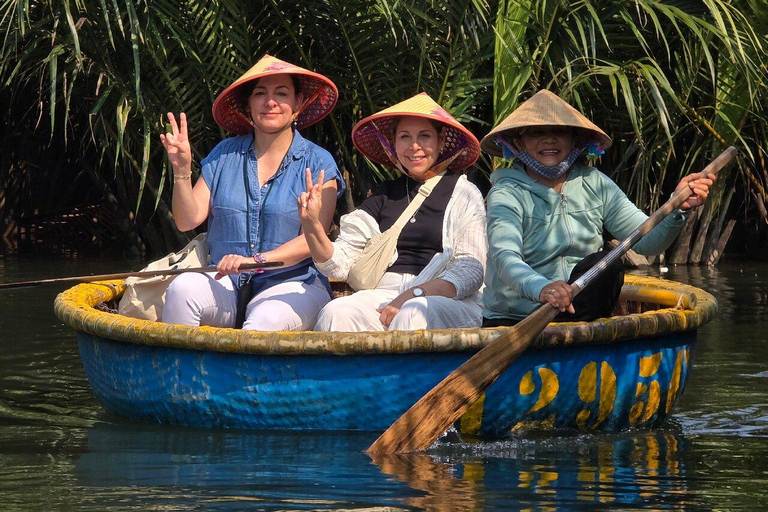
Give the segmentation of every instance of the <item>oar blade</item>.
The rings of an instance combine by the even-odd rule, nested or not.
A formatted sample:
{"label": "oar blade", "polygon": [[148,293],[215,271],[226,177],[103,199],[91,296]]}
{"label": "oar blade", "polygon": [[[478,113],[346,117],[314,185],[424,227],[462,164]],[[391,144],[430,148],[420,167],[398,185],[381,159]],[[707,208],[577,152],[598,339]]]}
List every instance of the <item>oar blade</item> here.
{"label": "oar blade", "polygon": [[366,451],[371,454],[384,453],[405,453],[425,450],[473,405],[486,390],[530,344],[556,315],[558,310],[546,305],[515,326],[506,330],[496,339],[477,353],[432,389],[390,426]]}

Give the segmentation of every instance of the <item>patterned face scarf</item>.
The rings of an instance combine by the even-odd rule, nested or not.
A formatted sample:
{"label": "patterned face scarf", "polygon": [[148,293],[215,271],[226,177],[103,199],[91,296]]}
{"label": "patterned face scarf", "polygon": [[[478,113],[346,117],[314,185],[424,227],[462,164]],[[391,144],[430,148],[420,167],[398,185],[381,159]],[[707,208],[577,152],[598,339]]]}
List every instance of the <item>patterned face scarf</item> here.
{"label": "patterned face scarf", "polygon": [[503,136],[499,134],[495,138],[496,143],[501,147],[504,159],[510,159],[514,158],[519,160],[527,167],[544,178],[551,180],[559,178],[569,170],[579,156],[586,148],[586,146],[578,147],[574,147],[566,158],[556,166],[545,166],[525,151],[516,149],[513,145],[508,142]]}

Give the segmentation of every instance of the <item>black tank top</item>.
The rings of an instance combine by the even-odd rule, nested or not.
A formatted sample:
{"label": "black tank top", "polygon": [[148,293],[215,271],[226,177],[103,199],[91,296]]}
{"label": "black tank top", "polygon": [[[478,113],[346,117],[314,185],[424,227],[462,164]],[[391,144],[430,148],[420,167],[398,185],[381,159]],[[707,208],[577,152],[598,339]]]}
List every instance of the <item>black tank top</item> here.
{"label": "black tank top", "polygon": [[[407,222],[400,235],[397,244],[398,260],[387,270],[393,272],[418,274],[429,262],[435,254],[442,251],[443,245],[442,235],[443,223],[446,208],[461,173],[445,174],[440,181],[418,210],[411,221]],[[422,183],[404,176],[384,182],[376,191],[361,204],[360,208],[372,216],[378,223],[380,229],[383,233],[392,226],[416,195]]]}

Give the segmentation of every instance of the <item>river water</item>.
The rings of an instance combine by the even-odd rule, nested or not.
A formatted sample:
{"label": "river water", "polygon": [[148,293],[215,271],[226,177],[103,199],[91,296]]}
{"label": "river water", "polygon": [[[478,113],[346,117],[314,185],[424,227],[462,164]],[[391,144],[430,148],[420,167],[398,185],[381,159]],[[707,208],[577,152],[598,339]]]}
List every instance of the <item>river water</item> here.
{"label": "river water", "polygon": [[[768,510],[768,264],[724,263],[717,268],[673,268],[662,276],[704,288],[718,298],[721,310],[715,320],[700,330],[692,374],[672,420],[660,430],[609,434],[520,437],[494,443],[476,444],[451,443],[425,454],[372,460],[362,452],[375,438],[376,433],[276,433],[200,430],[136,424],[106,415],[92,395],[80,361],[74,333],[52,314],[52,299],[65,287],[53,285],[0,291],[0,510],[144,511],[239,510],[292,511],[329,510],[461,510],[484,511],[517,510],[559,511],[582,510]],[[0,259],[0,282],[122,271],[125,263],[40,259]]]}

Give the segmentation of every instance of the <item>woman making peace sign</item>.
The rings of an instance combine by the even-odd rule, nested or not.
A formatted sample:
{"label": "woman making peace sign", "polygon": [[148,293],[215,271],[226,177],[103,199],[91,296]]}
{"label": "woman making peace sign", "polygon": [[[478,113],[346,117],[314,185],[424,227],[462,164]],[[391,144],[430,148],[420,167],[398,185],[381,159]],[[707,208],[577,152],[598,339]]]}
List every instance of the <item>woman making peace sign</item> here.
{"label": "woman making peace sign", "polygon": [[[160,135],[174,171],[173,212],[178,228],[183,231],[193,230],[208,218],[208,244],[212,261],[219,273],[180,275],[169,286],[162,320],[167,323],[235,327],[240,315],[243,329],[262,330],[304,330],[313,328],[319,310],[331,299],[329,283],[314,267],[298,220],[296,199],[304,190],[304,169],[325,170],[320,193],[325,203],[318,214],[318,222],[326,229],[330,227],[337,197],[343,192],[344,183],[330,153],[300,136],[298,130],[319,121],[333,109],[337,99],[337,88],[328,78],[267,55],[218,96],[213,106],[214,119],[223,129],[239,135],[222,141],[202,162],[202,177],[191,186],[191,155],[185,115],[181,113],[179,126],[172,113],[167,115],[173,132]],[[241,263],[283,261],[284,267],[259,273],[239,273]]]}
{"label": "woman making peace sign", "polygon": [[323,178],[314,184],[311,176],[306,175],[307,192],[298,199],[301,222],[313,258],[319,270],[329,277],[346,281],[369,240],[392,227],[415,199],[436,176],[442,176],[415,213],[407,220],[397,239],[396,249],[383,276],[373,287],[332,301],[321,310],[315,330],[338,331],[401,330],[479,326],[481,322],[480,289],[482,285],[486,252],[485,211],[481,192],[460,172],[474,163],[479,154],[479,143],[474,136],[428,96],[423,93],[358,122],[352,132],[353,141],[358,150],[374,161],[399,169],[404,175],[385,183],[361,204],[359,209],[341,218],[339,237],[332,243],[325,234],[321,213],[325,206],[322,191]]}

